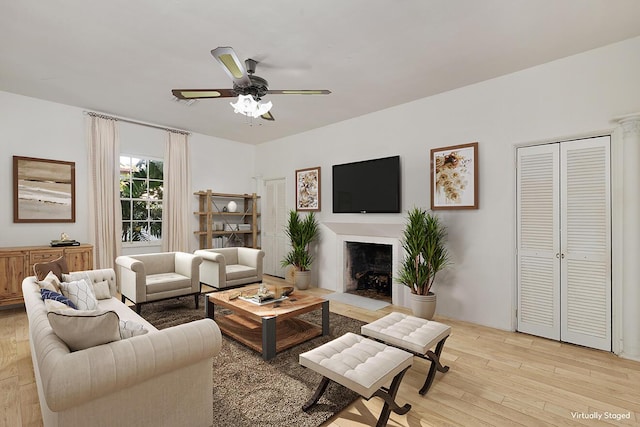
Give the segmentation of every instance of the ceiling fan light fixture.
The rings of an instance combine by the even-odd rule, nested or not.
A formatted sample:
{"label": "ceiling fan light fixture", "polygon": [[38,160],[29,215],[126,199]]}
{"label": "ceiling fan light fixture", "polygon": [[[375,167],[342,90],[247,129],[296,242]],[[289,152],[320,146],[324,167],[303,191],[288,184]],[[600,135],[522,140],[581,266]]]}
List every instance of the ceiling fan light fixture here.
{"label": "ceiling fan light fixture", "polygon": [[234,112],[243,114],[243,115],[255,118],[259,117],[269,112],[272,107],[272,103],[271,101],[264,103],[261,101],[256,101],[252,95],[239,95],[237,100],[235,103],[231,102],[230,105],[234,108]]}

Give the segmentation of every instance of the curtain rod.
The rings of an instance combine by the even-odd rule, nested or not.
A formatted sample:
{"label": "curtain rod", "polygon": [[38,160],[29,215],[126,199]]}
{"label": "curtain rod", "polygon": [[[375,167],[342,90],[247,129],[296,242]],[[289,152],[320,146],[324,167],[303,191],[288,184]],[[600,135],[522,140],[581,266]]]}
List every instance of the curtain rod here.
{"label": "curtain rod", "polygon": [[186,131],[148,123],[143,122],[125,118],[114,116],[104,114],[90,111],[83,111],[84,114],[91,116],[128,123],[133,124],[144,126],[152,128],[164,130],[170,132],[188,135],[192,133],[187,131]]}

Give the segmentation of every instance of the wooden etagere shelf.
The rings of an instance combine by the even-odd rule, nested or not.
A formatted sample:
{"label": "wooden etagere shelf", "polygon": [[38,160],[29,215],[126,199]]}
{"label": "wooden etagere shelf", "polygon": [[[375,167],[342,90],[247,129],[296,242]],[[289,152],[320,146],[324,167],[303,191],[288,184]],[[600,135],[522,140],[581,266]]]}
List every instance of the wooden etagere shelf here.
{"label": "wooden etagere shelf", "polygon": [[[198,236],[200,249],[207,249],[217,247],[241,246],[259,248],[258,240],[259,234],[259,222],[258,201],[259,197],[256,193],[248,194],[214,193],[211,189],[193,193],[199,198],[199,210],[193,213],[199,217],[199,229],[193,233]],[[237,212],[227,212],[227,206],[233,200],[237,206]]]}

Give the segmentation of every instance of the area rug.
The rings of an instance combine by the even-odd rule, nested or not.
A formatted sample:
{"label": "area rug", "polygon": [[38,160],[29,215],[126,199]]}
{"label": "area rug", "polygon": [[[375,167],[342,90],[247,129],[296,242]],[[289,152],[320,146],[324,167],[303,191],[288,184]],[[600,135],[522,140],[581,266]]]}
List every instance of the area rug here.
{"label": "area rug", "polygon": [[341,293],[337,292],[322,296],[326,299],[331,300],[355,306],[361,308],[373,311],[375,311],[390,305],[388,302],[359,296],[348,293]]}
{"label": "area rug", "polygon": [[[275,358],[265,362],[258,353],[224,336],[220,354],[215,357],[213,365],[213,413],[216,426],[253,427],[280,427],[284,426],[311,427],[318,426],[343,409],[359,396],[354,392],[334,383],[330,383],[322,398],[311,410],[305,413],[300,409],[313,393],[321,379],[320,375],[299,365],[297,356],[347,332],[359,333],[362,322],[330,312],[330,336],[319,337],[277,354]],[[200,300],[200,308],[196,311],[192,297],[187,297],[142,305],[141,316],[159,329],[204,318],[204,294]],[[299,316],[304,319],[317,324],[321,324],[320,310]]]}

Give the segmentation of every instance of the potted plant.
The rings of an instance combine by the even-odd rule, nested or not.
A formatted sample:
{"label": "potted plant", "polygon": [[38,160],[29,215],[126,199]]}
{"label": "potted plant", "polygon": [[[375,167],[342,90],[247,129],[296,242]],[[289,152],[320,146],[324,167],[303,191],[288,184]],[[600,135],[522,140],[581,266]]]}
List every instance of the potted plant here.
{"label": "potted plant", "polygon": [[405,257],[400,266],[398,281],[411,289],[410,301],[412,310],[415,316],[430,319],[435,312],[436,296],[431,290],[437,273],[449,264],[449,255],[445,246],[446,234],[446,228],[440,221],[438,217],[420,208],[413,208],[408,213],[408,217],[401,241],[402,246],[405,252]]}
{"label": "potted plant", "polygon": [[311,277],[310,270],[313,258],[310,252],[310,244],[319,238],[319,225],[313,212],[309,212],[303,219],[296,210],[289,211],[289,217],[285,232],[290,241],[291,248],[284,258],[281,262],[282,267],[292,266],[293,270],[293,279],[295,286],[301,289],[306,289],[309,285]]}

